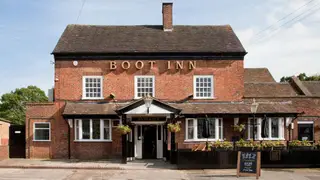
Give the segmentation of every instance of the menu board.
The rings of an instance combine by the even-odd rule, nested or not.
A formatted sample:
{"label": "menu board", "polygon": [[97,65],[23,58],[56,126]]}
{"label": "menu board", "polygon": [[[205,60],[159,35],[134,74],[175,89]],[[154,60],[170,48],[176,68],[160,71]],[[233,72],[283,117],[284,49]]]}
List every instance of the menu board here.
{"label": "menu board", "polygon": [[238,151],[238,159],[237,174],[238,178],[240,176],[257,176],[257,179],[260,175],[260,152],[251,151],[245,152]]}

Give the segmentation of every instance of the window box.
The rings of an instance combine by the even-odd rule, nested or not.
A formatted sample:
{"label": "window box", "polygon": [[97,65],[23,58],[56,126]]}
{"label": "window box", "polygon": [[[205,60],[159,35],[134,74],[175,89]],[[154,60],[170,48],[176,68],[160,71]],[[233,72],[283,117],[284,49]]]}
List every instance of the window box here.
{"label": "window box", "polygon": [[305,150],[310,150],[314,149],[313,146],[290,146],[290,150],[302,150],[300,151]]}

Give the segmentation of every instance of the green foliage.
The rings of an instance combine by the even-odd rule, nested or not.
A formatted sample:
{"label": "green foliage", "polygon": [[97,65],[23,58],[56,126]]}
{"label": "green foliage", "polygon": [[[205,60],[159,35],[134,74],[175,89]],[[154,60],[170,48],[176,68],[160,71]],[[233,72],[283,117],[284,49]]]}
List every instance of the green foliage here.
{"label": "green foliage", "polygon": [[124,135],[127,134],[131,132],[131,128],[127,125],[119,125],[118,124],[117,129],[120,133]]}
{"label": "green foliage", "polygon": [[240,124],[238,125],[233,125],[233,127],[234,131],[239,132],[241,133],[244,129],[245,131],[245,124]]}
{"label": "green foliage", "polygon": [[35,86],[29,86],[26,88],[18,88],[14,91],[2,95],[0,101],[0,117],[8,120],[15,124],[24,124],[25,122],[26,103],[35,102],[48,102],[48,99],[44,92],[39,88]]}
{"label": "green foliage", "polygon": [[169,123],[167,126],[168,130],[171,132],[175,132],[175,133],[180,131],[181,130],[180,123],[178,122],[176,123]]}
{"label": "green foliage", "polygon": [[302,146],[312,146],[312,145],[309,141],[305,140],[301,141],[298,140],[294,140],[290,142],[289,145],[290,146],[295,146],[293,147]]}
{"label": "green foliage", "polygon": [[258,149],[260,148],[260,144],[256,143],[252,140],[248,141],[246,141],[242,139],[240,139],[240,140],[236,142],[236,147],[251,147],[253,149]]}
{"label": "green foliage", "polygon": [[264,141],[261,143],[261,147],[264,148],[281,147],[285,146],[284,145],[281,141]]}
{"label": "green foliage", "polygon": [[210,145],[214,148],[217,149],[227,149],[225,150],[232,149],[233,147],[233,143],[228,141],[218,141]]}
{"label": "green foliage", "polygon": [[[320,81],[320,76],[319,74],[310,76],[308,76],[304,73],[300,73],[297,77],[300,79],[298,80],[305,81]],[[281,78],[280,81],[281,82],[287,82],[289,81],[291,77],[289,76],[285,76]]]}

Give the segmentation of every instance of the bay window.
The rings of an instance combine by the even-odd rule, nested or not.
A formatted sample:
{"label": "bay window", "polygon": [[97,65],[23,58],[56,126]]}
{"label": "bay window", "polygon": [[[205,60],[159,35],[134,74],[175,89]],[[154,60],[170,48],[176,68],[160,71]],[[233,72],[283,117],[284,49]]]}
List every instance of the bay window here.
{"label": "bay window", "polygon": [[[207,139],[203,137],[203,125],[205,121],[205,118],[200,118],[194,119],[196,118],[189,118],[191,119],[186,119],[186,128],[185,126],[186,132],[185,137],[186,137],[185,141],[206,141]],[[209,141],[222,140],[223,138],[223,120],[220,118],[208,118],[209,129],[210,135],[208,139]]]}
{"label": "bay window", "polygon": [[111,124],[111,120],[101,119],[76,119],[75,122],[75,140],[78,141],[110,141],[112,140],[111,136],[112,128]]}
{"label": "bay window", "polygon": [[[266,119],[260,118],[256,118],[255,121],[255,129],[254,127],[255,140],[284,140],[284,118],[272,117],[268,118],[264,118]],[[254,119],[250,118],[248,120],[248,127],[249,125],[248,132],[248,139],[252,139],[253,135],[253,120]]]}

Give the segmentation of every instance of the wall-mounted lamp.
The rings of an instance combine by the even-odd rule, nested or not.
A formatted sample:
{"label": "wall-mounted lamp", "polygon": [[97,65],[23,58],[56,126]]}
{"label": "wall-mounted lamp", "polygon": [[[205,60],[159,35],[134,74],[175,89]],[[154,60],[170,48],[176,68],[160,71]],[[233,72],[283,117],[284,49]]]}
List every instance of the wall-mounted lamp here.
{"label": "wall-mounted lamp", "polygon": [[145,104],[147,108],[147,114],[149,114],[149,109],[151,106],[153,100],[148,94],[144,99]]}

